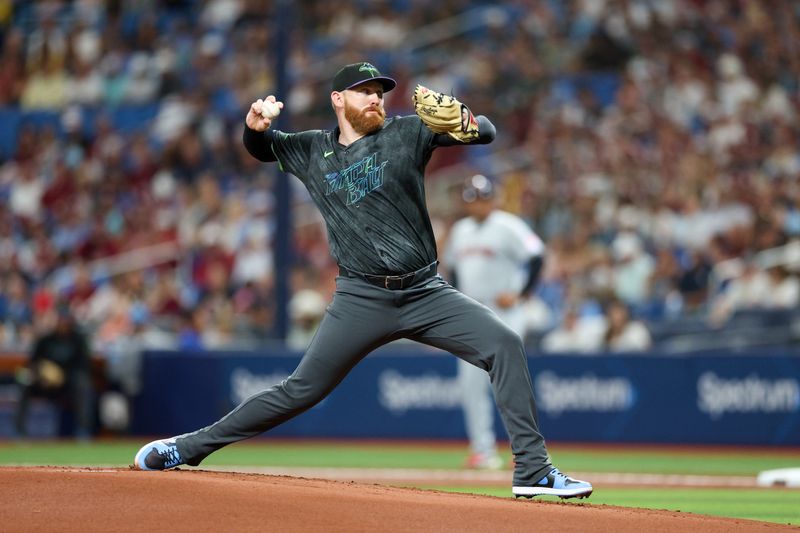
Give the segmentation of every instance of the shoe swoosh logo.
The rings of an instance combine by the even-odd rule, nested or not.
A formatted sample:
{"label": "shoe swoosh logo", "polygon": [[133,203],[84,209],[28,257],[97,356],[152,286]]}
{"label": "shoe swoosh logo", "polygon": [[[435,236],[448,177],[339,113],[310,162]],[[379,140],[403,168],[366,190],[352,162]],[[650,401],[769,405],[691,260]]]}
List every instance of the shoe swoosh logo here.
{"label": "shoe swoosh logo", "polygon": [[325,151],[323,154],[324,158],[327,158],[335,152],[333,151]]}

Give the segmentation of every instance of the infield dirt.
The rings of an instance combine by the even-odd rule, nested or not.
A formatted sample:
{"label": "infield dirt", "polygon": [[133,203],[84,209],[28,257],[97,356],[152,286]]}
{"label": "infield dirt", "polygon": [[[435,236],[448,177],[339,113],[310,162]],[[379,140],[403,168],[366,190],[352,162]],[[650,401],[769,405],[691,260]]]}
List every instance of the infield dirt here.
{"label": "infield dirt", "polygon": [[761,522],[694,515],[687,513],[546,501],[524,500],[391,487],[381,485],[294,477],[196,470],[145,472],[127,469],[37,467],[0,467],[0,530],[9,532],[72,531],[256,531],[393,532],[397,531],[430,532],[455,531],[490,532],[548,530],[564,532],[611,531],[618,533],[632,532],[701,531],[705,533],[799,531],[794,527]]}

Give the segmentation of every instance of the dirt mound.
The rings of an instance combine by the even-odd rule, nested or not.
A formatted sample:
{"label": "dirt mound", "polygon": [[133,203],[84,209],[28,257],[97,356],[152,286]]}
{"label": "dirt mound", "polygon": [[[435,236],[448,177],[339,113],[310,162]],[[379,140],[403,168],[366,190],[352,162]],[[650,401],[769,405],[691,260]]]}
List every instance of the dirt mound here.
{"label": "dirt mound", "polygon": [[485,532],[542,530],[575,531],[696,531],[711,532],[798,531],[787,526],[750,521],[708,517],[683,513],[492,497],[398,488],[360,483],[266,475],[201,471],[143,472],[125,469],[35,467],[31,468],[0,468],[0,528],[4,531],[201,531],[347,531],[412,531],[417,532],[466,531]]}

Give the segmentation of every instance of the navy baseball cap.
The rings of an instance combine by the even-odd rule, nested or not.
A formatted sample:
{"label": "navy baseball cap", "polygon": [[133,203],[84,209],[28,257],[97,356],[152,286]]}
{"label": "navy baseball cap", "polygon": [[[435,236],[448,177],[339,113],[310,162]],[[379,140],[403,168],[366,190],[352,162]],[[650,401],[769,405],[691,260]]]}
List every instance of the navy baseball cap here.
{"label": "navy baseball cap", "polygon": [[494,198],[495,194],[495,189],[491,180],[482,174],[476,174],[467,179],[462,190],[462,197],[464,201],[470,203],[480,199],[483,200]]}
{"label": "navy baseball cap", "polygon": [[341,68],[337,73],[333,79],[332,86],[332,90],[339,92],[352,88],[362,83],[369,81],[377,81],[381,83],[385,92],[390,91],[396,87],[396,80],[382,75],[377,68],[367,62],[360,62],[347,65]]}

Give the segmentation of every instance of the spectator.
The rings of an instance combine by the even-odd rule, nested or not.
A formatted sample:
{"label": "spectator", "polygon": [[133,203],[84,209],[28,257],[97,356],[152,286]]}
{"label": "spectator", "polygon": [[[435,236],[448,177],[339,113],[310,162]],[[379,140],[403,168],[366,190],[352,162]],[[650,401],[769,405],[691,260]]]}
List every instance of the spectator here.
{"label": "spectator", "polygon": [[3,46],[0,46],[0,106],[14,106],[19,104],[20,97],[25,85],[25,77],[23,73],[23,62],[22,58],[23,52],[24,35],[21,28],[11,28],[9,32],[0,33],[0,37],[3,41]]}
{"label": "spectator", "polygon": [[41,200],[45,190],[43,179],[37,175],[38,168],[30,160],[10,169],[14,174],[11,178],[11,185],[9,193],[8,206],[13,215],[29,221],[38,220],[41,215]]}
{"label": "spectator", "polygon": [[603,344],[604,321],[597,317],[581,317],[577,308],[570,306],[566,310],[560,325],[543,336],[540,347],[543,352],[550,353],[581,354],[590,354],[599,352],[602,348]]}
{"label": "spectator", "polygon": [[196,309],[192,311],[186,311],[182,314],[177,337],[177,349],[184,351],[200,351],[204,349],[202,334],[205,325],[204,312],[200,309]]}
{"label": "spectator", "polygon": [[89,61],[77,60],[74,74],[69,81],[67,95],[68,102],[81,105],[92,106],[99,104],[102,100],[103,94],[103,77],[93,63]]}
{"label": "spectator", "polygon": [[727,287],[712,301],[709,316],[709,321],[712,326],[722,326],[737,310],[765,308],[770,294],[770,278],[752,259],[746,262],[741,275],[728,282]]}
{"label": "spectator", "polygon": [[618,234],[612,244],[612,248],[615,260],[615,264],[613,273],[615,295],[630,305],[644,305],[649,295],[649,283],[655,268],[655,263],[652,257],[645,251],[640,237],[632,232],[626,231]]}
{"label": "spectator", "polygon": [[33,310],[30,303],[31,297],[28,285],[22,275],[16,272],[12,272],[8,275],[0,289],[0,338],[0,345],[10,348],[29,345],[33,337]]}
{"label": "spectator", "polygon": [[611,352],[640,352],[648,350],[652,345],[652,340],[649,331],[642,321],[631,319],[629,307],[622,301],[614,299],[606,304],[606,322],[607,326],[604,337],[604,348]]}
{"label": "spectator", "polygon": [[800,303],[800,281],[785,265],[777,265],[766,270],[769,277],[770,287],[766,303],[766,307],[770,309],[782,309],[791,310],[797,308]]}
{"label": "spectator", "polygon": [[45,109],[54,110],[62,108],[68,101],[68,92],[69,82],[63,56],[56,54],[50,49],[42,58],[41,63],[36,63],[31,66],[32,70],[21,94],[20,103],[24,109],[39,110]]}
{"label": "spectator", "polygon": [[295,293],[291,299],[289,305],[291,325],[286,341],[288,347],[293,350],[300,351],[305,350],[316,332],[317,328],[325,313],[327,302],[320,293],[311,289],[304,289]]}

